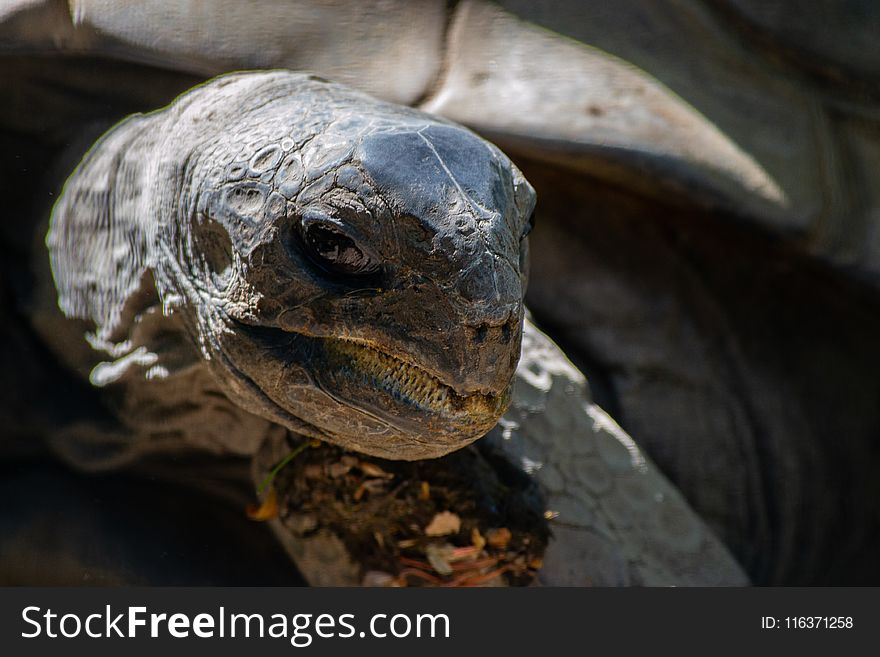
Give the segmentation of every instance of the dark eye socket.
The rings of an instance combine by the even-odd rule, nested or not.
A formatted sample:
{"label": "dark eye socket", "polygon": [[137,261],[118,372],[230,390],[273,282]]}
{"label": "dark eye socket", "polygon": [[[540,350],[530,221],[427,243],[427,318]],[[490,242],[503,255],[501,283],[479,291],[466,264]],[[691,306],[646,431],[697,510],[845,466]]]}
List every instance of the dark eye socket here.
{"label": "dark eye socket", "polygon": [[372,273],[377,270],[378,264],[351,238],[331,222],[309,222],[303,229],[303,238],[308,253],[317,264],[330,272],[348,275]]}

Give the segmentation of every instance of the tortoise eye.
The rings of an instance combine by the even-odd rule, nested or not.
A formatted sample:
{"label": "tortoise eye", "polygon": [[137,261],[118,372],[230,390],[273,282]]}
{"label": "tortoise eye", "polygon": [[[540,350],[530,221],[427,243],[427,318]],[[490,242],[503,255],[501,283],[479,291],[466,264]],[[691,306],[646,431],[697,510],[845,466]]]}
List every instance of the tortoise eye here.
{"label": "tortoise eye", "polygon": [[365,274],[375,272],[378,268],[378,263],[334,222],[326,219],[313,219],[304,223],[303,232],[304,242],[308,253],[314,262],[324,269],[332,273],[347,275]]}

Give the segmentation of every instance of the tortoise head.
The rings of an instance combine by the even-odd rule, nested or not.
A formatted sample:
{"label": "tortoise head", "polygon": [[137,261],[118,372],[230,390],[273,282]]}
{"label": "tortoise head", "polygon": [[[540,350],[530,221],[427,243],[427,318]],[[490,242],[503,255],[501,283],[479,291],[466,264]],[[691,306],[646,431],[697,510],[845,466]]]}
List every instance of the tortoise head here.
{"label": "tortoise head", "polygon": [[[137,126],[141,146],[124,151],[150,154],[140,165],[148,182],[137,195],[142,208],[137,233],[166,312],[181,314],[194,344],[229,396],[243,408],[300,432],[376,456],[401,459],[438,457],[473,441],[493,426],[505,409],[520,349],[529,229],[535,193],[513,164],[495,147],[464,128],[410,109],[391,105],[316,78],[278,71],[226,76],[186,94],[165,110],[144,118],[155,124]],[[57,207],[52,230],[63,230]]]}

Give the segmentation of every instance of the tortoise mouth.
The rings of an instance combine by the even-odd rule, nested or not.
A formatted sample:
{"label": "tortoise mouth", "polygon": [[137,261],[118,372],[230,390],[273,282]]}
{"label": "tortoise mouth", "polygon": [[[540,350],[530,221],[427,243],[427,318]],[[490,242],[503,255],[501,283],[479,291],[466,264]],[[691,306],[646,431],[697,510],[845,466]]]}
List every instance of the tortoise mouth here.
{"label": "tortoise mouth", "polygon": [[[367,415],[383,424],[404,432],[413,439],[420,435],[433,441],[444,437],[457,443],[464,435],[471,439],[490,429],[506,409],[510,396],[510,384],[497,391],[484,391],[462,394],[431,371],[415,363],[412,357],[392,354],[374,341],[350,336],[313,335],[275,327],[259,326],[234,320],[240,332],[263,346],[272,357],[308,373],[309,384],[337,403]],[[280,403],[298,404],[294,396],[284,403],[276,392],[272,396]]]}
{"label": "tortoise mouth", "polygon": [[498,394],[474,393],[466,395],[461,394],[422,367],[384,351],[371,341],[348,337],[319,338],[323,343],[324,352],[339,374],[353,378],[358,384],[383,393],[396,402],[416,407],[421,410],[448,416],[466,415],[474,418],[501,414],[507,393]]}

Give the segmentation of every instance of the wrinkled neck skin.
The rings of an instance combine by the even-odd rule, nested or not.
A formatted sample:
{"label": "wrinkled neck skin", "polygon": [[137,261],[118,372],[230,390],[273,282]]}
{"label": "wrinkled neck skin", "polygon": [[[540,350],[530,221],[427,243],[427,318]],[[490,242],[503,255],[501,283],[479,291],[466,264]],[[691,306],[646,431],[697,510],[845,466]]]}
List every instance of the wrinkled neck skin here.
{"label": "wrinkled neck skin", "polygon": [[68,181],[53,214],[47,241],[62,312],[94,324],[92,345],[113,357],[91,371],[94,384],[157,389],[197,370],[209,373],[202,388],[216,388],[239,409],[296,432],[379,457],[407,460],[438,457],[472,442],[490,429],[505,410],[521,343],[529,227],[535,192],[501,151],[462,127],[305,75],[275,71],[224,76],[186,93],[164,110],[126,120],[98,141]]}

